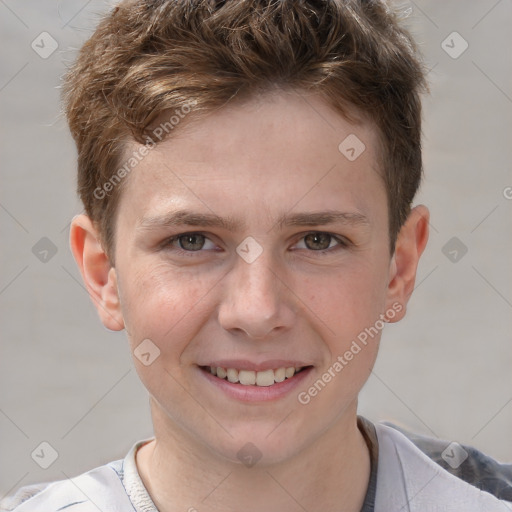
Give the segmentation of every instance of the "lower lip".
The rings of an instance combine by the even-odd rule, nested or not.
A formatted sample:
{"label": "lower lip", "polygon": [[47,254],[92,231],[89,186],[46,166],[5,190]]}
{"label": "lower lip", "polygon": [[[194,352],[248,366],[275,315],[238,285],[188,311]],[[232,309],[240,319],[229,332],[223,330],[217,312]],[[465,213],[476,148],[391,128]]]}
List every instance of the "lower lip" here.
{"label": "lower lip", "polygon": [[291,392],[303,383],[313,369],[311,366],[289,378],[281,382],[268,386],[245,385],[238,383],[232,383],[225,379],[221,379],[215,376],[208,371],[198,367],[200,373],[211,383],[230,397],[243,402],[254,402],[278,400]]}

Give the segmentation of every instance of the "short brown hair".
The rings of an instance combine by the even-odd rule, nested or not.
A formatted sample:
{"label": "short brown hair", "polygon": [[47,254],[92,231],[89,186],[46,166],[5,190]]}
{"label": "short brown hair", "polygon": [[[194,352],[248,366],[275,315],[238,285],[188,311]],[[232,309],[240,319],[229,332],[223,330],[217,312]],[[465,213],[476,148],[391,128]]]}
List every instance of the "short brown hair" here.
{"label": "short brown hair", "polygon": [[382,0],[130,0],[122,2],[103,19],[92,36],[84,45],[64,81],[65,112],[78,150],[78,190],[86,212],[99,229],[102,242],[113,265],[115,218],[121,186],[112,186],[98,199],[98,192],[112,177],[121,164],[127,140],[148,143],[152,123],[167,112],[182,108],[194,101],[193,117],[215,110],[233,99],[242,100],[276,87],[317,93],[350,121],[353,109],[376,125],[380,136],[382,176],[387,190],[391,247],[392,252],[397,234],[408,215],[422,175],[421,138],[421,93],[427,89],[424,70],[411,36],[399,23],[399,16]]}

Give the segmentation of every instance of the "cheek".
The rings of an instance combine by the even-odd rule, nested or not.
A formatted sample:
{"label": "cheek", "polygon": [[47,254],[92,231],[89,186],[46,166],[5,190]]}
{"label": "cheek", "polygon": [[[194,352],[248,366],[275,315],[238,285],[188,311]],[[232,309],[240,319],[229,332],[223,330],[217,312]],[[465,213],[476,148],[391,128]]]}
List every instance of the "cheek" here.
{"label": "cheek", "polygon": [[324,339],[329,340],[331,351],[337,348],[341,350],[364,329],[373,325],[385,309],[387,276],[385,265],[374,262],[363,262],[349,268],[332,270],[334,272],[313,278],[309,277],[296,285],[301,290],[297,293],[301,297],[308,297],[305,306],[321,321],[316,323],[323,326]]}
{"label": "cheek", "polygon": [[[141,266],[139,270],[133,269],[126,274],[130,279],[124,279],[125,286],[120,287],[122,309],[135,367],[141,381],[150,394],[168,411],[190,409],[189,398],[179,383],[185,381],[187,367],[182,358],[183,354],[211,314],[212,302],[211,296],[207,292],[215,285],[215,280],[202,276],[191,277],[185,273],[171,271],[167,265]],[[197,413],[193,406],[188,415],[192,416]],[[150,353],[149,360],[143,358],[146,353]]]}
{"label": "cheek", "polygon": [[299,403],[304,405],[310,417],[323,415],[327,421],[334,421],[355,399],[371,373],[378,351],[381,332],[385,325],[379,316],[385,311],[385,291],[386,277],[377,263],[351,267],[351,271],[334,273],[329,277],[303,283],[304,296],[309,298],[305,306],[309,317],[318,317],[314,321],[324,344],[326,356],[314,382],[307,388],[302,389],[298,399]]}
{"label": "cheek", "polygon": [[199,275],[190,276],[187,272],[177,272],[165,264],[149,266],[142,265],[128,273],[132,278],[122,280],[126,284],[121,289],[121,302],[127,330],[133,350],[143,339],[150,339],[159,349],[166,360],[178,362],[181,353],[200,327],[210,307],[208,300],[208,292],[216,282],[213,278]]}

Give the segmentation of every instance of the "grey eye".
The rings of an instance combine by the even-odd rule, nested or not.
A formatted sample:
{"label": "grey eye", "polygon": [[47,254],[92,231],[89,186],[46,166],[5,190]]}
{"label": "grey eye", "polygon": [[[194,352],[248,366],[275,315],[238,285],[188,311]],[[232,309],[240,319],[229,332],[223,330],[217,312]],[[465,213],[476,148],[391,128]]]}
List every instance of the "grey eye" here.
{"label": "grey eye", "polygon": [[309,234],[304,237],[305,246],[309,249],[314,250],[324,250],[329,248],[333,239],[332,235],[326,233],[322,233],[313,233]]}
{"label": "grey eye", "polygon": [[206,238],[204,235],[196,233],[181,235],[178,238],[178,242],[181,249],[188,251],[196,251],[201,250],[204,246]]}

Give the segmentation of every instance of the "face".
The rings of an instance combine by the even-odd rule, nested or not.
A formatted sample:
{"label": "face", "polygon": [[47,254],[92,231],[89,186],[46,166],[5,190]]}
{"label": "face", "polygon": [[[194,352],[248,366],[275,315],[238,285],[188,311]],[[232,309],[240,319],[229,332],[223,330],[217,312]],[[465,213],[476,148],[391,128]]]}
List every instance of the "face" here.
{"label": "face", "polygon": [[[369,124],[351,125],[318,97],[283,92],[228,107],[188,126],[155,148],[134,168],[123,190],[116,223],[115,273],[122,317],[134,354],[144,353],[145,364],[133,357],[139,376],[152,397],[153,422],[208,448],[213,452],[236,462],[239,449],[251,441],[263,455],[262,461],[273,462],[293,456],[338,423],[354,419],[357,396],[374,365],[384,314],[401,309],[390,290],[394,264],[389,254],[388,219],[385,187],[378,170],[377,135]],[[355,160],[350,150],[339,151],[340,144],[352,133],[366,148]],[[212,375],[210,367],[230,368],[228,378]],[[289,378],[281,368],[305,368]],[[250,382],[256,377],[261,386],[232,381]]]}

